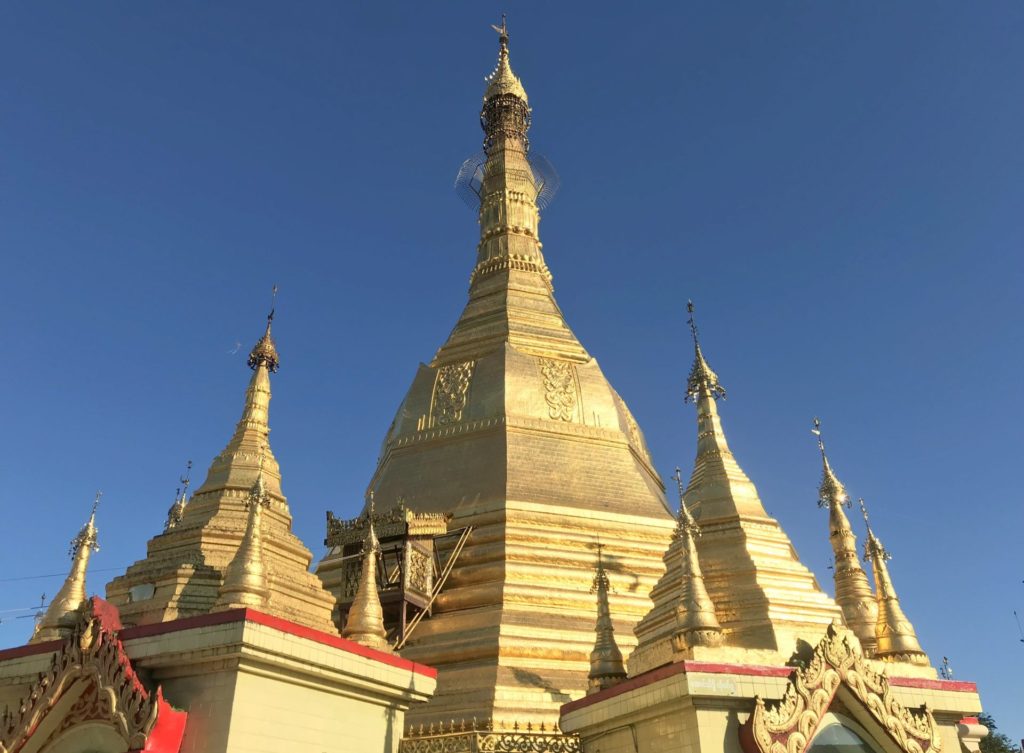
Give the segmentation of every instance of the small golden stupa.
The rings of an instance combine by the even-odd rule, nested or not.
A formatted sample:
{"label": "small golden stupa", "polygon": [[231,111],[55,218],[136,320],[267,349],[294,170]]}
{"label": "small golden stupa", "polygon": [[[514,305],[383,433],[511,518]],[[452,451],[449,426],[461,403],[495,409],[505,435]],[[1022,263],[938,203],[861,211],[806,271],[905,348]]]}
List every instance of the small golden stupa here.
{"label": "small golden stupa", "polygon": [[291,512],[281,489],[281,473],[269,443],[270,375],[278,371],[281,362],[271,332],[274,314],[271,309],[264,332],[249,355],[248,364],[253,373],[247,389],[241,418],[227,446],[212,462],[205,480],[186,504],[181,498],[172,508],[164,531],[149,541],[145,557],[107,585],[107,599],[118,608],[125,625],[149,624],[236,607],[251,607],[322,631],[335,632],[331,616],[334,600],[309,568],[313,555],[291,531]]}

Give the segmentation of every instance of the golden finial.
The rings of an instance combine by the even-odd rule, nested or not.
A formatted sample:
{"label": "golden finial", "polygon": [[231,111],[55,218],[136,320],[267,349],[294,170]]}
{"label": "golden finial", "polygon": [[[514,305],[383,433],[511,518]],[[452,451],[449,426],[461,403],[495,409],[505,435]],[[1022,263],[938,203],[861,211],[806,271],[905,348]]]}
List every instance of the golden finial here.
{"label": "golden finial", "polygon": [[383,612],[377,586],[377,559],[380,549],[373,525],[375,508],[374,493],[370,491],[366,513],[366,533],[364,537],[362,552],[362,564],[356,593],[351,605],[342,634],[346,638],[369,647],[386,651],[390,650],[383,618]]}
{"label": "golden finial", "polygon": [[867,531],[867,535],[865,543],[865,561],[869,561],[876,556],[885,561],[891,560],[891,554],[884,547],[880,541],[875,535],[871,527],[868,513],[864,499],[860,498],[858,502]]}
{"label": "golden finial", "polygon": [[715,608],[704,583],[695,540],[701,535],[700,527],[685,505],[681,469],[677,466],[673,477],[676,481],[679,492],[680,506],[674,538],[682,541],[681,595],[676,612],[677,629],[672,639],[676,651],[683,651],[696,645],[711,646],[720,644],[722,639],[722,629],[717,619]]}
{"label": "golden finial", "polygon": [[92,549],[92,551],[99,551],[99,548],[97,536],[98,532],[95,526],[95,517],[103,492],[98,490],[95,495],[89,519],[79,532],[75,538],[71,540],[69,550],[69,556],[73,558],[83,547]]}
{"label": "golden finial", "polygon": [[95,515],[103,493],[97,490],[89,519],[71,542],[69,553],[72,559],[71,569],[62,586],[38,622],[30,643],[34,643],[58,639],[68,635],[75,625],[77,611],[86,597],[86,578],[88,563],[91,553],[99,550],[98,531],[95,525]]}
{"label": "golden finial", "polygon": [[272,289],[272,305],[268,315],[265,333],[255,345],[248,358],[248,364],[251,369],[255,370],[264,365],[270,372],[277,372],[279,368],[279,357],[271,333],[272,322],[276,311],[276,297],[279,287],[275,284]]}
{"label": "golden finial", "polygon": [[676,481],[680,507],[677,516],[677,524],[673,536],[677,538],[687,531],[694,539],[700,537],[700,528],[689,511],[685,503],[684,497],[685,493],[681,468],[677,466],[671,478]]}
{"label": "golden finial", "polygon": [[502,13],[501,27],[493,24],[490,26],[499,34],[500,44],[507,49],[508,42],[507,23],[506,14]]}
{"label": "golden finial", "polygon": [[190,484],[190,475],[192,467],[192,461],[188,459],[185,474],[179,478],[181,485],[176,491],[175,496],[175,500],[168,512],[167,520],[165,524],[165,532],[174,528],[180,523],[183,518],[185,508],[187,505],[187,491]]}
{"label": "golden finial", "polygon": [[860,499],[859,503],[867,529],[867,538],[865,544],[865,559],[871,562],[875,580],[878,611],[875,629],[876,644],[874,658],[886,661],[910,663],[927,667],[929,661],[919,642],[914,628],[903,611],[891,579],[887,564],[891,556],[878,539],[871,528],[864,499]]}
{"label": "golden finial", "polygon": [[530,125],[530,110],[526,92],[520,80],[511,69],[509,58],[509,39],[506,20],[503,14],[501,26],[491,25],[499,35],[499,53],[496,67],[485,79],[487,86],[484,96],[484,105],[481,115],[481,124],[485,132],[484,151],[488,153],[500,137],[520,139],[524,149],[528,149],[529,143],[526,134]]}
{"label": "golden finial", "polygon": [[596,570],[591,592],[597,594],[597,619],[595,627],[595,644],[590,656],[590,671],[588,675],[588,694],[594,693],[617,684],[626,679],[626,673],[621,652],[616,643],[608,598],[610,583],[603,562],[603,546],[598,538],[596,543],[597,557]]}
{"label": "golden finial", "polygon": [[832,470],[826,452],[821,429],[821,420],[814,416],[812,432],[816,437],[823,464],[823,474],[821,483],[819,487],[819,494],[818,507],[829,508],[833,505],[851,507],[851,501],[844,487]]}
{"label": "golden finial", "polygon": [[694,345],[695,359],[688,378],[684,402],[697,401],[704,392],[709,396],[716,398],[726,398],[726,392],[720,383],[717,375],[709,366],[702,352],[699,340],[698,331],[694,315],[695,308],[693,303],[690,299],[687,304],[688,321]]}

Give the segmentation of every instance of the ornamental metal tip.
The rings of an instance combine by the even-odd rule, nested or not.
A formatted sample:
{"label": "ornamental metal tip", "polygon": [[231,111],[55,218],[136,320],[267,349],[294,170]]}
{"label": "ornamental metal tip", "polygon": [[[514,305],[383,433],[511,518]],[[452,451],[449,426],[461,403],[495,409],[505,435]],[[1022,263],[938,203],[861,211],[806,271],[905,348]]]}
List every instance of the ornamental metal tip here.
{"label": "ornamental metal tip", "polygon": [[677,538],[688,532],[692,537],[696,538],[700,536],[700,528],[696,521],[686,506],[684,498],[685,490],[682,478],[681,469],[677,466],[673,475],[671,478],[675,480],[677,485],[679,500],[679,511],[677,515],[677,524],[673,535]]}
{"label": "ornamental metal tip", "polygon": [[817,436],[817,443],[823,459],[823,461],[827,462],[824,443],[821,430],[821,420],[817,417],[813,417],[813,428],[811,429],[811,433]]}
{"label": "ornamental metal tip", "polygon": [[604,546],[598,536],[595,546],[597,553],[597,561],[595,573],[591,588],[591,593],[598,593],[601,589],[610,590],[610,581],[607,575],[603,562],[603,550]]}
{"label": "ornamental metal tip", "polygon": [[99,551],[98,538],[98,531],[95,525],[95,517],[103,492],[97,490],[92,506],[89,519],[76,536],[71,540],[69,548],[69,556],[74,558],[82,548],[86,548],[95,551]]}
{"label": "ornamental metal tip", "polygon": [[266,489],[264,478],[264,471],[265,457],[268,447],[266,443],[261,443],[259,450],[259,459],[257,476],[250,490],[245,503],[246,507],[257,506],[268,507],[270,504],[270,496]]}
{"label": "ornamental metal tip", "polygon": [[187,494],[187,490],[190,484],[190,477],[192,466],[192,460],[188,459],[186,465],[186,471],[184,475],[179,478],[181,485],[181,494]]}
{"label": "ornamental metal tip", "polygon": [[864,545],[865,553],[865,560],[872,560],[877,557],[880,561],[887,561],[891,559],[892,555],[884,546],[874,533],[870,523],[866,503],[862,497],[858,501],[866,527],[867,535]]}
{"label": "ornamental metal tip", "polygon": [[697,401],[700,397],[701,393],[706,390],[710,396],[716,399],[726,397],[726,391],[720,383],[717,375],[708,364],[702,352],[699,341],[699,335],[694,315],[695,308],[691,299],[687,301],[688,323],[694,345],[694,362],[688,377],[684,402]]}
{"label": "ornamental metal tip", "polygon": [[249,354],[248,364],[251,369],[255,370],[264,365],[270,372],[277,372],[279,368],[279,357],[271,334],[272,324],[276,309],[276,297],[279,287],[275,284],[272,288],[272,304],[268,314],[265,332]]}
{"label": "ornamental metal tip", "polygon": [[680,506],[684,506],[684,489],[680,467],[676,465],[674,474],[671,478],[676,481]]}
{"label": "ornamental metal tip", "polygon": [[695,348],[699,348],[698,332],[694,316],[695,307],[692,300],[688,300],[687,305],[687,311],[689,315],[688,322]]}
{"label": "ornamental metal tip", "polygon": [[491,26],[492,29],[499,34],[500,44],[507,46],[508,42],[507,21],[506,16],[503,12],[502,17],[501,26],[493,24]]}

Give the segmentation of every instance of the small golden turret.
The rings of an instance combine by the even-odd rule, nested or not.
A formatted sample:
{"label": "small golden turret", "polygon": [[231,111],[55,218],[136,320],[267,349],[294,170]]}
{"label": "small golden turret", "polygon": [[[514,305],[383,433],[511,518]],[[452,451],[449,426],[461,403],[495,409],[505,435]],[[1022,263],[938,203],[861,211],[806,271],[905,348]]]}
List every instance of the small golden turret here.
{"label": "small golden turret", "polygon": [[903,611],[891,579],[886,563],[892,557],[871,529],[865,504],[863,498],[859,502],[867,529],[867,536],[865,544],[865,560],[871,562],[874,573],[878,612],[875,634],[877,643],[874,656],[878,659],[894,662],[905,662],[926,667],[930,663],[918,640],[914,628]]}
{"label": "small golden turret", "polygon": [[680,505],[674,537],[682,542],[683,563],[681,576],[682,590],[676,613],[677,628],[672,640],[675,651],[683,651],[694,646],[716,646],[722,643],[722,629],[717,619],[714,605],[706,589],[697,551],[696,540],[700,535],[700,528],[686,507],[681,471],[677,466],[673,477],[677,483]]}
{"label": "small golden turret", "polygon": [[270,505],[270,496],[265,487],[263,476],[263,465],[265,452],[261,450],[258,475],[250,490],[245,503],[248,513],[247,526],[238,550],[226,569],[214,611],[244,607],[263,608],[269,595],[268,578],[262,548],[262,510]]}
{"label": "small golden turret", "polygon": [[364,538],[362,552],[362,567],[355,597],[351,605],[342,635],[346,638],[371,648],[386,651],[390,650],[384,625],[383,612],[377,588],[377,559],[381,549],[373,527],[374,505],[373,493],[371,492],[366,515],[366,532]]}
{"label": "small golden turret", "polygon": [[165,532],[175,528],[182,521],[187,503],[187,493],[190,482],[190,474],[192,466],[192,461],[188,460],[185,475],[180,478],[182,486],[176,491],[175,500],[169,509],[165,526]]}
{"label": "small golden turret", "polygon": [[621,652],[615,639],[608,598],[610,582],[603,564],[602,545],[598,540],[597,547],[597,567],[590,593],[597,593],[597,614],[595,646],[590,655],[590,671],[588,675],[588,694],[595,693],[622,682],[627,676]]}
{"label": "small golden turret", "polygon": [[86,576],[89,558],[92,552],[99,550],[98,539],[98,531],[95,525],[95,515],[102,493],[97,491],[89,520],[71,542],[69,553],[72,559],[72,567],[60,590],[47,608],[29,642],[36,643],[60,639],[69,634],[77,622],[77,611],[86,598]]}
{"label": "small golden turret", "polygon": [[856,538],[844,509],[850,507],[850,497],[830,466],[821,432],[819,419],[815,417],[813,432],[816,436],[823,464],[823,473],[819,491],[818,505],[829,510],[829,534],[834,557],[835,600],[842,610],[845,622],[857,637],[866,653],[871,656],[876,646],[875,628],[878,615],[878,605],[858,556]]}

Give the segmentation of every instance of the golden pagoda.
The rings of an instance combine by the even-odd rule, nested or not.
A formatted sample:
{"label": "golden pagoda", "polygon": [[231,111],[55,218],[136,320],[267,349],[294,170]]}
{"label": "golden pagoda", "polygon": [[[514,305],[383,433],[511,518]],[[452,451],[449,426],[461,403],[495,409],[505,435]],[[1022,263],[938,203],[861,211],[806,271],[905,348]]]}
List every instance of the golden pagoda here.
{"label": "golden pagoda", "polygon": [[707,655],[741,661],[786,661],[802,642],[814,644],[832,621],[841,618],[841,611],[820,587],[815,577],[800,561],[786,533],[765,510],[754,485],[739,466],[728,445],[716,404],[726,391],[703,355],[691,303],[687,306],[695,356],[686,387],[685,402],[695,402],[697,413],[697,451],[693,470],[681,504],[700,526],[699,544],[689,537],[677,536],[665,553],[666,573],[651,593],[655,608],[635,627],[639,645],[629,662],[630,676],[678,659],[677,616],[679,605],[693,599],[686,594],[692,586],[690,551],[698,552],[703,584],[723,634],[719,646],[694,645],[686,650],[691,657]]}
{"label": "golden pagoda", "polygon": [[834,556],[835,600],[842,610],[846,624],[857,636],[866,653],[873,653],[876,645],[875,628],[878,615],[878,607],[864,570],[861,566],[856,543],[856,538],[844,509],[850,507],[850,500],[845,488],[833,471],[826,453],[820,427],[820,420],[815,417],[813,431],[816,435],[823,465],[823,473],[819,491],[819,506],[827,509],[829,513],[829,534]]}
{"label": "golden pagoda", "polygon": [[[479,197],[480,238],[466,306],[450,335],[429,363],[421,365],[384,439],[380,460],[369,484],[382,511],[403,502],[413,512],[451,513],[448,530],[473,529],[444,589],[405,643],[402,655],[439,668],[438,692],[430,703],[409,713],[413,724],[476,718],[496,723],[554,722],[559,705],[587,688],[594,634],[591,544],[597,537],[606,542],[603,566],[624,585],[608,597],[624,654],[634,646],[630,628],[651,607],[648,593],[663,570],[661,558],[674,524],[641,432],[627,406],[570,329],[553,295],[552,278],[539,240],[538,178],[530,164],[528,135],[532,114],[524,86],[511,68],[508,32],[501,24],[497,66],[487,81],[481,114],[485,153]],[[344,596],[338,550],[332,549],[316,570],[339,600]]]}
{"label": "golden pagoda", "polygon": [[59,639],[69,634],[78,620],[78,610],[86,599],[86,576],[90,557],[93,551],[99,551],[98,532],[95,523],[96,512],[102,493],[97,492],[89,519],[70,543],[69,554],[72,560],[72,566],[66,579],[40,619],[31,638],[29,643],[37,643]]}
{"label": "golden pagoda", "polygon": [[[248,364],[253,373],[247,389],[241,418],[226,448],[213,459],[205,480],[187,503],[173,506],[165,530],[148,541],[146,558],[135,563],[107,585],[107,599],[118,608],[126,625],[153,623],[203,614],[232,606],[249,606],[322,631],[335,632],[331,616],[334,600],[309,569],[313,554],[291,531],[291,513],[281,488],[281,473],[269,443],[270,375],[279,370],[280,360],[271,332],[274,309],[270,310],[265,331],[249,355]],[[250,591],[256,579],[267,583],[264,596]],[[259,503],[251,504],[254,492],[261,498]],[[249,565],[236,561],[240,552]],[[252,559],[254,551],[259,551],[259,564]]]}

